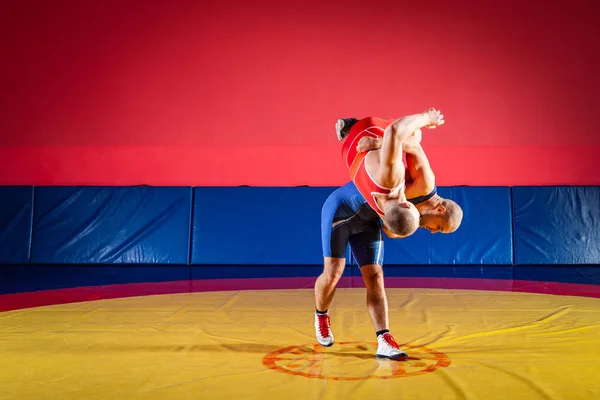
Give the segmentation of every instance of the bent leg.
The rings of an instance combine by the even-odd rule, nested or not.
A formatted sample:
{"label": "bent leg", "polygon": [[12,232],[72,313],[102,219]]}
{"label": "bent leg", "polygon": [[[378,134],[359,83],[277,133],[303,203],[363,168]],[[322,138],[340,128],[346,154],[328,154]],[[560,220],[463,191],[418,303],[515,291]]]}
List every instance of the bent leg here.
{"label": "bent leg", "polygon": [[342,275],[345,267],[346,262],[345,258],[324,257],[324,268],[322,274],[317,279],[315,283],[315,294],[316,310],[320,312],[324,312],[328,310],[332,302],[337,283]]}

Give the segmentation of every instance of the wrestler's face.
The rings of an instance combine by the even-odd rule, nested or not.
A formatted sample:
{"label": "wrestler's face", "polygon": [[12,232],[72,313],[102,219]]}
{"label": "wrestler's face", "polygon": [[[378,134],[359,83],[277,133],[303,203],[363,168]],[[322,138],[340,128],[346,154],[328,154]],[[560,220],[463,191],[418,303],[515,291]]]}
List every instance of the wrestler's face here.
{"label": "wrestler's face", "polygon": [[420,221],[420,227],[428,230],[432,233],[450,233],[447,225],[447,221],[442,216],[438,215],[422,215]]}

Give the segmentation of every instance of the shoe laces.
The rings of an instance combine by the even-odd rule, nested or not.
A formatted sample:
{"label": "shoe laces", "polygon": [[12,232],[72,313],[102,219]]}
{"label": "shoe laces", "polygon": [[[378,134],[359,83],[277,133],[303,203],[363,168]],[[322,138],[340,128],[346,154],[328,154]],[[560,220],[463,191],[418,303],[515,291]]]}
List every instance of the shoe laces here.
{"label": "shoe laces", "polygon": [[329,336],[330,320],[329,315],[325,314],[324,315],[318,314],[319,322],[319,331],[322,337],[324,338]]}
{"label": "shoe laces", "polygon": [[392,335],[388,333],[386,333],[383,335],[383,339],[387,344],[396,349],[399,349],[399,347],[397,343],[395,341]]}

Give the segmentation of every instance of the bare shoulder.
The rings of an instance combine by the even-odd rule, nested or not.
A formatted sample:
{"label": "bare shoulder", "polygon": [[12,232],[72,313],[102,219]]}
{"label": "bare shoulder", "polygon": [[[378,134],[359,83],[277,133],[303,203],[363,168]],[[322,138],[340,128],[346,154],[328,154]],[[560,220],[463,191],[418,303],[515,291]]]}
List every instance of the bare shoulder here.
{"label": "bare shoulder", "polygon": [[407,198],[414,198],[419,197],[425,195],[424,192],[425,190],[423,185],[421,181],[419,180],[415,180],[411,182],[406,184],[405,193]]}

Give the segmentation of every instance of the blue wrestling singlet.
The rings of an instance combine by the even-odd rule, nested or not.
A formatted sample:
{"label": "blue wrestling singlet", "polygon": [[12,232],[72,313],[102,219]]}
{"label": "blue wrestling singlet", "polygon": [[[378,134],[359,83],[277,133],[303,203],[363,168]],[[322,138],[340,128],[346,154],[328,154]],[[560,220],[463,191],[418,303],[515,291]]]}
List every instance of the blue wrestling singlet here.
{"label": "blue wrestling singlet", "polygon": [[323,257],[346,258],[346,246],[349,242],[353,254],[360,267],[373,264],[382,265],[383,261],[383,241],[381,223],[381,219],[358,191],[353,182],[349,182],[332,193],[323,205],[321,222]]}

